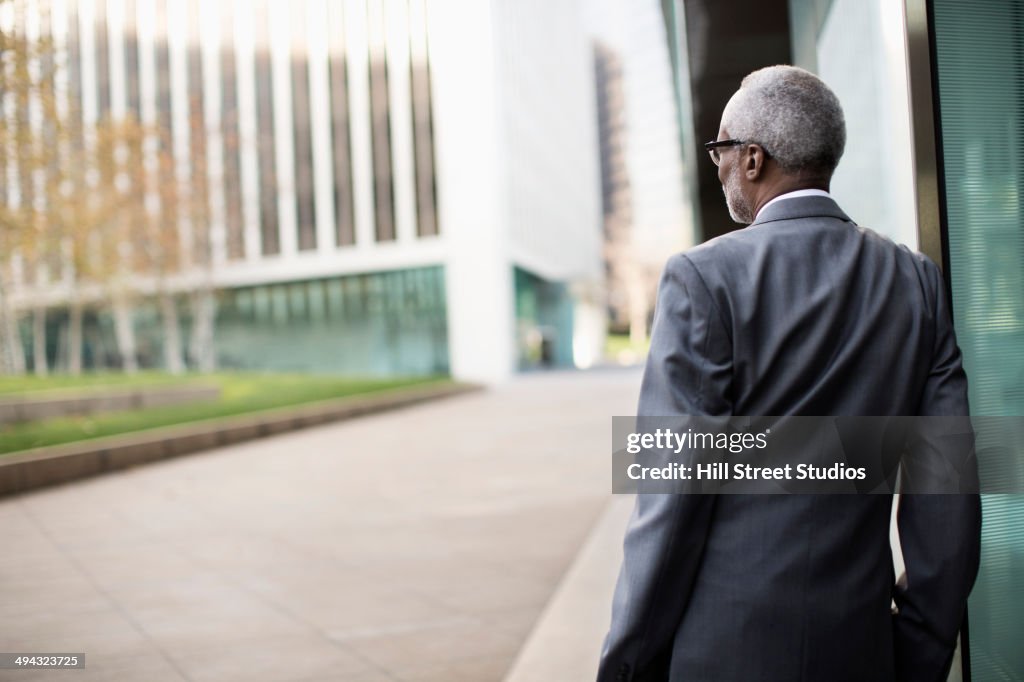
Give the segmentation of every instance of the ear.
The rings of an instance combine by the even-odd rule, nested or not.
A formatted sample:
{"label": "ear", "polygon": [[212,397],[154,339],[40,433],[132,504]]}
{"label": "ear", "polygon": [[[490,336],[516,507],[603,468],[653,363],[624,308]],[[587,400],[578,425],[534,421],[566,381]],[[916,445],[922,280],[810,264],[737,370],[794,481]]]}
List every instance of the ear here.
{"label": "ear", "polygon": [[767,158],[763,148],[754,142],[746,146],[744,150],[743,161],[743,172],[748,181],[754,182],[761,178],[765,171],[765,165]]}

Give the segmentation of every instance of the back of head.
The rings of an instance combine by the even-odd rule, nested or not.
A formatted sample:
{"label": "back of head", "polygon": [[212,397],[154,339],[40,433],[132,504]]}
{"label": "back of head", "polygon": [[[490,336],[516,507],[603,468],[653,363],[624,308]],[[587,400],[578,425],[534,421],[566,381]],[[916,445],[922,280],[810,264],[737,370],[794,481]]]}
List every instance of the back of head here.
{"label": "back of head", "polygon": [[845,121],[839,100],[830,88],[818,77],[799,67],[780,65],[761,69],[746,76],[723,113],[722,124],[732,138],[760,144],[786,173],[810,177],[831,177],[843,153],[846,138]]}

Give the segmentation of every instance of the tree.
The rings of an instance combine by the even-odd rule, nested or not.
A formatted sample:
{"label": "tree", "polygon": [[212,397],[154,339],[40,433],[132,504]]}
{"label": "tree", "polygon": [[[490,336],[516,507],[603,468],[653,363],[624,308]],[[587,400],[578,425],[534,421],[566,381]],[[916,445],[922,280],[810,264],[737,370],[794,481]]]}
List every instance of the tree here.
{"label": "tree", "polygon": [[[15,280],[43,283],[35,274],[59,273],[68,288],[69,321],[66,365],[71,374],[80,374],[83,364],[83,319],[85,306],[91,301],[104,301],[110,306],[122,369],[131,373],[139,367],[132,319],[135,305],[143,295],[155,292],[163,320],[165,365],[171,373],[185,370],[174,289],[185,282],[194,313],[188,356],[202,372],[216,367],[213,337],[215,306],[206,187],[205,136],[200,99],[191,104],[188,158],[174,159],[169,130],[143,125],[130,115],[118,120],[107,117],[87,125],[73,101],[60,108],[61,97],[54,86],[55,58],[52,43],[26,31],[26,5],[18,0],[0,0],[0,9],[14,9],[15,20],[0,32],[0,337],[0,371],[21,373],[27,369],[13,297]],[[46,372],[45,307],[30,301],[33,311],[33,355],[36,372]],[[186,226],[191,242],[186,253],[178,226]]]}
{"label": "tree", "polygon": [[[60,266],[53,258],[54,250],[47,218],[47,189],[61,169],[58,156],[59,140],[64,130],[57,112],[54,85],[55,62],[50,41],[26,32],[25,5],[7,0],[0,0],[0,10],[10,10],[13,19],[8,26],[0,26],[0,372],[24,373],[26,365],[18,327],[18,312],[12,303],[17,268],[23,279],[38,280],[37,275]],[[46,373],[45,308],[37,304],[34,311],[34,365],[37,373]]]}

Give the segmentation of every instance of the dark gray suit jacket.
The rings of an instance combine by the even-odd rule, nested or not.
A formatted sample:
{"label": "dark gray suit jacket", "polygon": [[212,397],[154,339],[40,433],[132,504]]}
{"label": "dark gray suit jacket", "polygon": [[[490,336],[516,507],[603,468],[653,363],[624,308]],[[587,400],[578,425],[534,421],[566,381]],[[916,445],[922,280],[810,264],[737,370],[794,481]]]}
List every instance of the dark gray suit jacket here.
{"label": "dark gray suit jacket", "polygon": [[[625,553],[598,676],[599,682],[657,680],[688,682],[945,680],[967,597],[977,572],[980,536],[980,503],[977,495],[903,495],[897,517],[907,572],[906,587],[895,586],[889,537],[892,497],[884,495],[672,495],[639,494],[624,542]],[[930,260],[853,223],[829,197],[786,198],[764,209],[753,224],[670,258],[660,284],[650,350],[639,402],[639,415],[967,415],[967,387],[940,272]]]}

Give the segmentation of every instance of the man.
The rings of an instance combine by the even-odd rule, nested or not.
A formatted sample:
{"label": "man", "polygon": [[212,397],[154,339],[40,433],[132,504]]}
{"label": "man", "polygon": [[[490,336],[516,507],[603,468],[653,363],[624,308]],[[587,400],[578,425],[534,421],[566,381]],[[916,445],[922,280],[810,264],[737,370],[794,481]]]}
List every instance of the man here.
{"label": "man", "polygon": [[[845,122],[837,97],[818,77],[793,66],[774,66],[748,75],[723,112],[718,139],[708,144],[733,219],[749,226],[670,258],[661,281],[649,355],[639,401],[639,415],[968,415],[966,381],[939,270],[930,260],[853,223],[828,195],[830,179],[845,146]],[[978,560],[981,510],[978,495],[903,495],[897,517],[907,576],[896,585],[889,541],[890,495],[640,495],[626,534],[622,566],[598,676],[599,682],[662,680],[694,682],[946,680]]]}

